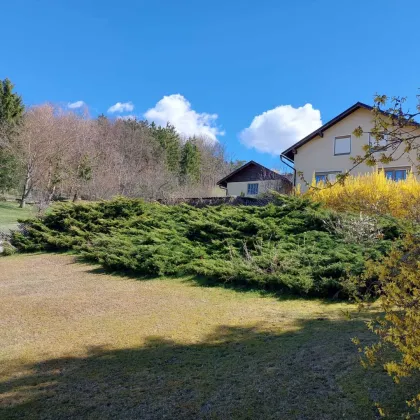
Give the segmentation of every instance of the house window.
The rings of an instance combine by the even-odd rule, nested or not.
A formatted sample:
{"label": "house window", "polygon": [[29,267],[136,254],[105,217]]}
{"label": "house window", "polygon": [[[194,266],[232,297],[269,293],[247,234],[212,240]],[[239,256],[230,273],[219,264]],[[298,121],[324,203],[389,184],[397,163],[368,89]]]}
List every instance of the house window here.
{"label": "house window", "polygon": [[369,140],[370,150],[373,151],[380,151],[384,149],[387,146],[388,142],[388,136],[386,133],[382,138],[378,140],[371,134],[369,134]]}
{"label": "house window", "polygon": [[351,153],[351,136],[341,136],[339,137],[335,137],[334,146],[334,155],[346,155]]}
{"label": "house window", "polygon": [[336,175],[342,172],[340,171],[329,171],[325,172],[316,172],[315,175],[315,180],[317,184],[321,182],[324,183],[328,182],[332,183],[336,181]]}
{"label": "house window", "polygon": [[315,175],[316,182],[317,184],[321,182],[325,183],[327,180],[327,175],[325,174],[318,173],[316,174]]}
{"label": "house window", "polygon": [[398,181],[405,180],[407,177],[409,170],[409,168],[386,168],[385,170],[384,168],[386,178],[391,180]]}
{"label": "house window", "polygon": [[247,195],[257,195],[258,193],[258,183],[251,183],[247,185]]}

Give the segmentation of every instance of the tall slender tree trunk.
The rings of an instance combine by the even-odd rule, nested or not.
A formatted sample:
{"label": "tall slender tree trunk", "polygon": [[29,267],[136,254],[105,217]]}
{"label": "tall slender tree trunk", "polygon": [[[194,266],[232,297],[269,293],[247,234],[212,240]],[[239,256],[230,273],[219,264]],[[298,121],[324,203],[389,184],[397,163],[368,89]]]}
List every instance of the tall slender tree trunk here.
{"label": "tall slender tree trunk", "polygon": [[53,200],[56,189],[56,188],[55,184],[54,187],[53,185],[51,189],[50,187],[49,193],[47,198],[47,202],[49,205],[52,201]]}
{"label": "tall slender tree trunk", "polygon": [[52,178],[53,174],[52,164],[50,162],[48,173],[48,177],[46,191],[45,197],[48,204],[50,203],[54,194],[55,188],[55,187],[52,182]]}
{"label": "tall slender tree trunk", "polygon": [[24,208],[26,204],[26,200],[28,196],[30,191],[31,179],[31,168],[29,163],[27,166],[27,167],[24,185],[23,188],[23,190],[20,202],[20,208]]}

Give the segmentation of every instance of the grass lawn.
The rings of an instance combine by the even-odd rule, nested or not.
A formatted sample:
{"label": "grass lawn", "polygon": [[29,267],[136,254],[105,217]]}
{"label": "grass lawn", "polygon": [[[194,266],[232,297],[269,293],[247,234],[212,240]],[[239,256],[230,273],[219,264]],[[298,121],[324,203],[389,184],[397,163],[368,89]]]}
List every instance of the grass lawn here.
{"label": "grass lawn", "polygon": [[366,371],[360,366],[356,349],[349,339],[357,335],[367,343],[372,339],[365,326],[366,313],[348,317],[343,312],[356,309],[348,304],[299,299],[283,299],[216,287],[202,287],[192,279],[140,280],[103,273],[97,267],[76,263],[70,255],[19,255],[0,259],[0,419],[53,419],[85,418],[96,419],[377,419],[374,401],[384,402],[386,407],[405,410],[404,400],[399,397],[400,388],[380,369]]}
{"label": "grass lawn", "polygon": [[20,209],[18,203],[8,202],[4,202],[0,201],[0,232],[6,232],[17,227],[17,219],[23,218],[30,217],[34,215],[34,210],[32,206],[27,206],[23,209]]}

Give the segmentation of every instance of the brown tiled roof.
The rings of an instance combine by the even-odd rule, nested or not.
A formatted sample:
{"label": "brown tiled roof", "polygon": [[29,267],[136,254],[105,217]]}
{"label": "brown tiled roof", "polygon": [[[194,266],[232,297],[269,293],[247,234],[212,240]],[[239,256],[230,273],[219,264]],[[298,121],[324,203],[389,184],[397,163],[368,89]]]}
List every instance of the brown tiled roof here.
{"label": "brown tiled roof", "polygon": [[259,176],[262,176],[261,180],[268,180],[281,179],[285,182],[291,184],[291,181],[287,177],[267,168],[260,164],[252,160],[251,160],[239,168],[229,174],[225,177],[218,181],[217,184],[223,187],[227,187],[227,182],[234,177],[237,178],[237,175],[251,166],[255,166],[259,172],[254,172],[258,175],[255,179],[251,178],[244,177],[243,181],[251,180],[256,180],[260,179]]}

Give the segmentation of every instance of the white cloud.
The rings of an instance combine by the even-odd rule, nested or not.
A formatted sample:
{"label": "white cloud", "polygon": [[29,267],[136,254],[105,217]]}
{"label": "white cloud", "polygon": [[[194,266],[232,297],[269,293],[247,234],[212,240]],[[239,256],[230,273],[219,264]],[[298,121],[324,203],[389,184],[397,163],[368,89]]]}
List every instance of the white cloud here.
{"label": "white cloud", "polygon": [[144,115],[148,120],[153,121],[158,125],[165,126],[168,122],[174,126],[178,133],[187,136],[191,136],[195,135],[204,137],[213,142],[217,141],[217,135],[221,136],[225,134],[216,126],[217,114],[199,113],[191,108],[191,103],[183,96],[179,94],[173,94],[168,96],[164,96],[154,107],[149,109]]}
{"label": "white cloud", "polygon": [[290,105],[282,105],[267,111],[255,117],[248,128],[244,129],[240,134],[241,142],[249,148],[254,148],[259,151],[274,154],[279,154],[292,145],[321,126],[322,124],[320,111],[315,109],[309,103],[301,107],[295,108]]}
{"label": "white cloud", "polygon": [[71,103],[68,103],[67,107],[71,109],[75,109],[83,107],[85,104],[85,102],[81,100]]}
{"label": "white cloud", "polygon": [[126,102],[124,103],[118,102],[112,106],[108,109],[108,113],[112,113],[131,112],[134,108],[134,104],[133,106],[132,102]]}
{"label": "white cloud", "polygon": [[126,120],[134,120],[138,118],[136,115],[130,114],[128,115],[122,116],[118,116],[117,119]]}

